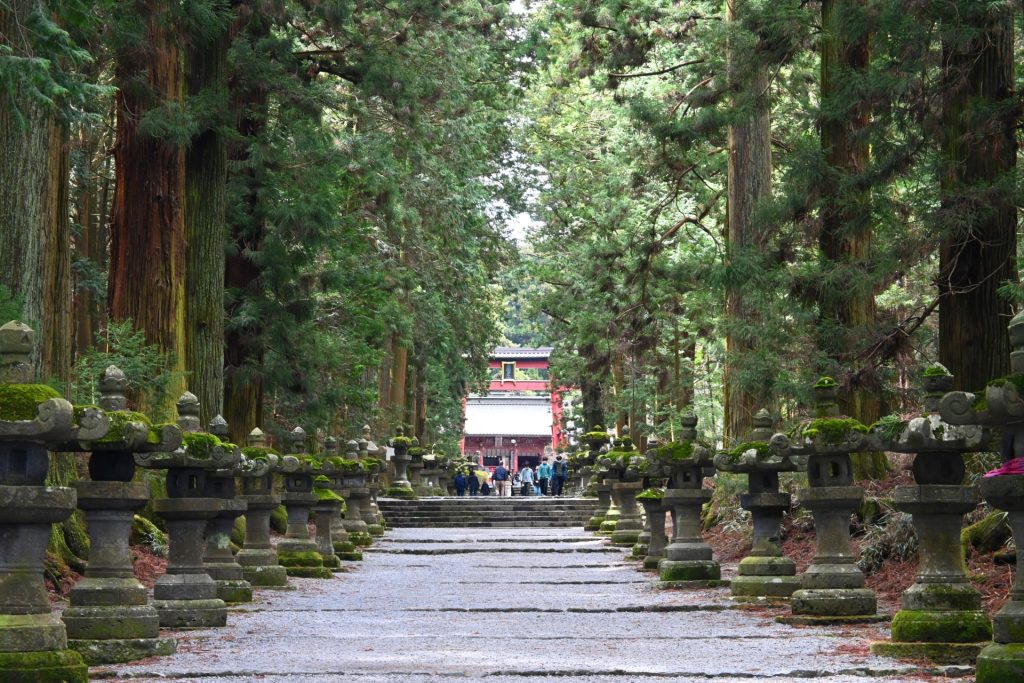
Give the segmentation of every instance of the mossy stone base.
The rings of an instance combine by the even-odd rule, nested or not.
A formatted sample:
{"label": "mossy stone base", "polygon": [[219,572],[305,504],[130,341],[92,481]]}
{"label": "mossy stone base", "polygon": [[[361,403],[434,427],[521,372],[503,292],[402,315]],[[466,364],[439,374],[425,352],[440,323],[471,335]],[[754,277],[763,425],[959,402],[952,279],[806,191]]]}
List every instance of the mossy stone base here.
{"label": "mossy stone base", "polygon": [[262,588],[283,587],[287,587],[287,576],[286,569],[280,565],[267,565],[263,566],[243,566],[243,576],[252,586]]}
{"label": "mossy stone base", "polygon": [[662,582],[674,582],[715,581],[720,580],[721,576],[720,564],[711,560],[693,560],[675,561],[666,559],[660,562],[659,566],[660,578]]}
{"label": "mossy stone base", "polygon": [[304,566],[286,567],[288,577],[304,578],[327,579],[333,578],[333,573],[329,567],[319,566]]}
{"label": "mossy stone base", "polygon": [[341,562],[336,555],[324,555],[323,558],[323,566],[333,569],[339,568],[341,566]]}
{"label": "mossy stone base", "polygon": [[976,683],[1008,683],[1012,681],[1024,681],[1024,643],[1013,643],[1007,644],[993,643],[985,647],[979,655],[976,662]]}
{"label": "mossy stone base", "polygon": [[[323,567],[323,557],[317,550],[304,550],[302,551],[279,551],[279,560],[280,564],[288,569],[296,567]],[[288,575],[292,575],[290,571]]]}
{"label": "mossy stone base", "polygon": [[737,569],[739,575],[748,576],[791,577],[795,577],[796,573],[795,561],[785,556],[752,556],[743,557]]}
{"label": "mossy stone base", "polygon": [[412,488],[411,486],[407,487],[399,486],[390,486],[385,493],[386,497],[408,500],[417,500],[418,496]]}
{"label": "mossy stone base", "polygon": [[891,631],[892,641],[907,643],[986,643],[992,640],[992,627],[988,618],[983,611],[952,611],[944,612],[901,610],[893,616]]}
{"label": "mossy stone base", "polygon": [[604,520],[604,517],[591,517],[584,526],[584,531],[589,531],[596,532],[600,530],[600,527]]}
{"label": "mossy stone base", "polygon": [[660,581],[655,585],[659,589],[688,589],[711,588],[727,587],[731,584],[729,580],[717,579],[710,579],[706,580],[687,580],[665,581]]}
{"label": "mossy stone base", "polygon": [[247,603],[253,601],[253,594],[252,585],[247,581],[243,580],[239,581],[229,580],[216,580],[217,588],[217,597],[226,603],[233,604]]}
{"label": "mossy stone base", "polygon": [[10,652],[0,653],[0,683],[88,683],[88,668],[81,655],[76,650],[62,650],[27,652]]}
{"label": "mossy stone base", "polygon": [[879,641],[870,644],[870,651],[874,654],[898,659],[913,660],[927,660],[935,664],[943,665],[964,664],[969,665],[974,663],[979,654],[987,643],[952,643]]}
{"label": "mossy stone base", "polygon": [[736,576],[732,581],[730,586],[733,597],[761,597],[783,599],[788,599],[796,591],[800,589],[800,580],[794,576],[767,576],[753,575],[751,576]]}
{"label": "mossy stone base", "polygon": [[611,535],[611,542],[613,546],[620,547],[631,547],[636,544],[641,530],[615,530]]}
{"label": "mossy stone base", "polygon": [[335,541],[331,544],[336,554],[341,553],[350,553],[356,550],[355,544],[350,541]]}
{"label": "mossy stone base", "polygon": [[352,550],[354,551],[342,552],[336,552],[337,557],[344,561],[363,561],[363,555],[360,551]]}
{"label": "mossy stone base", "polygon": [[875,615],[878,604],[873,590],[865,588],[817,588],[815,589],[802,589],[792,593],[791,602],[793,615],[802,615],[816,617],[858,617]]}
{"label": "mossy stone base", "polygon": [[66,626],[67,634],[70,639],[90,641],[113,639],[145,639],[156,638],[159,634],[159,615],[153,607],[146,603],[138,605],[81,606],[77,605],[67,608],[61,616]]}
{"label": "mossy stone base", "polygon": [[660,562],[665,558],[662,556],[648,556],[644,558],[643,565],[644,570],[658,570]]}
{"label": "mossy stone base", "polygon": [[367,532],[349,532],[349,541],[356,546],[363,547],[367,547],[373,544],[373,537]]}
{"label": "mossy stone base", "polygon": [[179,629],[222,627],[226,625],[227,611],[225,602],[218,598],[213,599],[179,600],[154,600],[153,604],[160,616],[160,627]]}
{"label": "mossy stone base", "polygon": [[618,517],[610,518],[606,516],[603,521],[602,521],[598,530],[600,534],[607,535],[613,534],[618,524]]}
{"label": "mossy stone base", "polygon": [[367,528],[367,532],[372,536],[376,537],[380,537],[384,536],[385,530],[383,525],[377,524],[368,524]]}
{"label": "mossy stone base", "polygon": [[633,545],[631,555],[631,559],[642,559],[647,556],[649,548],[649,544],[638,540],[636,544]]}
{"label": "mossy stone base", "polygon": [[793,615],[776,616],[775,621],[781,624],[807,626],[828,626],[853,624],[876,623],[887,621],[889,617],[885,615],[874,614],[839,616],[819,615]]}
{"label": "mossy stone base", "polygon": [[69,648],[79,652],[86,663],[91,666],[103,664],[109,664],[130,662],[155,656],[168,656],[176,653],[176,640],[171,638],[141,638],[135,639],[86,640],[76,639],[68,639]]}

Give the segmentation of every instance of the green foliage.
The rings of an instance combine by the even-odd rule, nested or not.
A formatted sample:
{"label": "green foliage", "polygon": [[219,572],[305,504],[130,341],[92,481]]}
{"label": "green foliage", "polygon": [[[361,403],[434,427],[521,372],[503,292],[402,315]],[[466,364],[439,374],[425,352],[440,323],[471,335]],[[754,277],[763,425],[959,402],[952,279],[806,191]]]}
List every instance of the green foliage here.
{"label": "green foliage", "polygon": [[758,458],[769,457],[772,453],[770,445],[766,442],[751,441],[753,442],[743,442],[727,452],[728,457],[734,460],[738,460],[742,455],[751,450],[755,451]]}
{"label": "green foliage", "polygon": [[876,524],[868,525],[861,547],[861,556],[857,564],[867,575],[880,570],[885,560],[906,561],[917,554],[918,542],[911,515],[896,511],[887,511]]}
{"label": "green foliage", "polygon": [[665,492],[664,488],[655,487],[646,489],[637,494],[636,499],[640,501],[645,500],[660,500],[664,498]]}
{"label": "green foliage", "polygon": [[907,422],[898,414],[889,414],[881,418],[871,425],[870,430],[878,433],[885,440],[891,442],[897,440],[903,432],[907,426]]}
{"label": "green foliage", "polygon": [[[106,328],[98,332],[95,341],[95,347],[78,356],[75,364],[71,390],[73,403],[96,403],[99,398],[97,382],[103,371],[110,365],[116,365],[124,372],[129,382],[128,387],[129,396],[144,400],[147,405],[163,405],[168,391],[180,374],[172,370],[170,358],[155,346],[146,343],[144,332],[136,330],[130,320],[120,321],[110,321]],[[173,414],[155,416],[158,420],[173,418]]]}
{"label": "green foliage", "polygon": [[801,425],[797,432],[800,436],[812,439],[816,439],[820,436],[825,443],[830,444],[842,443],[852,432],[869,433],[869,428],[853,418],[817,418]]}

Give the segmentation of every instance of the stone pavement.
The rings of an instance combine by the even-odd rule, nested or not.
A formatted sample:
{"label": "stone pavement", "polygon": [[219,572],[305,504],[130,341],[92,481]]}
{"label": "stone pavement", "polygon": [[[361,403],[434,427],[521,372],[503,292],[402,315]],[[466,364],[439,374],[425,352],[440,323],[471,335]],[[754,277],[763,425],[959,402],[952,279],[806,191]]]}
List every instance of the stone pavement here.
{"label": "stone pavement", "polygon": [[259,591],[257,601],[231,612],[227,628],[180,632],[177,655],[92,670],[92,679],[130,680],[319,683],[338,681],[412,683],[495,678],[503,683],[554,681],[561,683],[660,683],[664,681],[747,681],[847,683],[922,681],[935,672],[955,677],[970,674],[966,669],[927,670],[867,654],[867,640],[885,634],[885,627],[795,628],[774,623],[772,610],[741,608],[728,599],[728,590],[657,591],[650,574],[641,574],[616,550],[578,529],[395,529],[366,553],[364,562],[332,580],[294,579],[295,591]]}

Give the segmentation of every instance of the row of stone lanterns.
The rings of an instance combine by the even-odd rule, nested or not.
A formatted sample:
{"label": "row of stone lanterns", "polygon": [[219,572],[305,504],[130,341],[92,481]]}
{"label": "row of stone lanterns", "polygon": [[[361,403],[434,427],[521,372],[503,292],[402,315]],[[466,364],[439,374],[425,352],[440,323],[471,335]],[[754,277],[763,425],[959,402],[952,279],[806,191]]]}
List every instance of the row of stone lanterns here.
{"label": "row of stone lanterns", "polygon": [[[174,639],[160,638],[159,629],[225,626],[228,604],[252,601],[253,587],[286,588],[289,575],[328,578],[340,564],[334,550],[337,543],[350,553],[384,531],[374,498],[380,465],[366,427],[363,440],[350,442],[344,459],[329,451],[318,457],[305,452],[305,433],[299,428],[290,434],[291,454],[281,455],[268,447],[261,431],[254,428],[244,449],[227,442],[228,424],[218,415],[204,432],[200,428],[198,399],[187,391],[178,402],[178,424],[153,425],[144,414],[127,410],[126,375],[112,365],[99,380],[100,406],[74,407],[47,386],[30,384],[32,331],[18,322],[0,326],[0,669],[3,680],[87,680],[87,663],[112,663],[174,653]],[[70,602],[61,619],[51,612],[43,580],[43,556],[53,524],[68,518],[77,505],[85,515],[91,548],[86,575],[71,591]],[[169,542],[168,571],[156,581],[151,603],[144,588],[134,577],[128,541],[133,518],[152,498],[147,484],[133,481],[137,467],[165,471],[167,497],[153,501],[154,511],[166,522]],[[76,482],[73,488],[45,487],[50,451],[88,452],[90,480]],[[288,533],[275,552],[270,539],[270,515],[283,501],[289,513]],[[238,517],[246,517],[245,542],[235,556],[229,538]],[[311,509],[315,517],[316,539],[311,539],[307,525]],[[284,478],[284,495],[275,494],[274,475]],[[339,519],[344,494],[352,501],[344,520]]]}
{"label": "row of stone lanterns", "polygon": [[[914,584],[903,593],[901,609],[893,616],[891,640],[872,644],[873,652],[894,656],[926,657],[939,662],[969,662],[977,658],[977,680],[983,683],[1024,679],[1024,580],[1017,572],[1008,603],[989,621],[981,608],[981,597],[967,577],[959,541],[962,519],[984,498],[992,507],[1006,511],[1014,539],[1024,538],[1024,476],[1010,473],[983,478],[979,486],[963,484],[965,454],[988,450],[994,434],[1000,434],[1004,459],[1024,458],[1024,317],[1022,313],[1011,321],[1011,376],[991,381],[982,395],[950,391],[953,378],[942,366],[932,366],[923,373],[925,396],[922,412],[908,420],[882,421],[870,428],[838,413],[836,382],[825,377],[815,385],[816,415],[786,434],[773,433],[768,412],[758,412],[747,440],[729,451],[716,453],[712,459],[717,470],[748,475],[748,488],[739,502],[752,516],[753,544],[729,586],[735,599],[788,600],[791,613],[778,619],[790,624],[836,624],[881,621],[874,592],[867,587],[850,542],[849,518],[862,504],[864,491],[852,481],[851,453],[881,451],[913,454],[914,484],[897,486],[893,505],[911,516],[919,542],[919,567]],[[658,570],[663,588],[718,585],[720,568],[701,536],[701,508],[712,495],[701,487],[712,457],[709,447],[697,440],[695,417],[686,416],[678,443],[648,445],[645,482],[667,481],[666,488],[651,487],[638,495],[647,519],[641,542],[634,547],[634,557],[643,557],[643,568]],[[623,508],[623,484],[632,481],[620,445],[604,454],[600,438],[585,436],[592,453],[577,461],[599,476],[597,509],[588,527],[615,539]],[[780,491],[779,473],[807,471],[808,487],[798,492],[798,503],[813,514],[817,546],[812,564],[798,577],[794,561],[783,555],[780,539],[782,516],[791,507],[790,495]],[[665,513],[672,514],[673,534],[666,546]],[[1024,563],[1024,553],[1018,549],[1018,567]],[[632,520],[626,530],[633,535]]]}

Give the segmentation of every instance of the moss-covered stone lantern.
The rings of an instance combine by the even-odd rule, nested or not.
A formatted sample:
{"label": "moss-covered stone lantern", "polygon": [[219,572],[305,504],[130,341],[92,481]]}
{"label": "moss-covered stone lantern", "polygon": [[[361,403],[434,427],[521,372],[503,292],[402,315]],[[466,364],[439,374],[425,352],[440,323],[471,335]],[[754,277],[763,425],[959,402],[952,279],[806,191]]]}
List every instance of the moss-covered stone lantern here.
{"label": "moss-covered stone lantern", "polygon": [[145,414],[129,411],[125,393],[129,380],[119,368],[110,365],[102,374],[99,381],[100,406],[110,419],[111,428],[106,435],[94,440],[79,439],[66,445],[67,450],[89,452],[89,479],[76,482],[78,506],[83,512],[90,538],[90,550],[85,577],[70,591],[70,605],[63,614],[71,647],[79,651],[89,664],[125,662],[175,652],[175,640],[159,637],[159,614],[148,601],[146,589],[134,576],[129,539],[134,514],[143,508],[151,498],[148,483],[133,481],[136,468],[134,453],[174,451],[181,445],[181,430],[175,425],[152,425]]}
{"label": "moss-covered stone lantern", "polygon": [[45,486],[49,465],[48,448],[75,438],[100,439],[110,425],[98,409],[81,411],[77,417],[73,406],[49,386],[33,384],[35,370],[30,360],[34,332],[27,326],[15,320],[0,327],[0,679],[7,681],[64,681],[68,683],[85,683],[88,670],[79,652],[68,649],[65,625],[52,611],[43,581],[43,561],[52,526],[70,517],[76,506],[76,493],[74,488]]}
{"label": "moss-covered stone lantern", "polygon": [[370,477],[368,488],[370,492],[370,497],[367,507],[363,509],[364,520],[367,524],[370,535],[376,537],[384,536],[385,530],[385,520],[377,504],[377,496],[380,490],[380,475],[383,467],[384,457],[384,449],[377,445],[371,438],[371,429],[367,424],[362,429],[362,437],[359,442],[360,455],[365,460],[369,461],[373,464],[368,470]]}
{"label": "moss-covered stone lantern", "polygon": [[809,487],[798,492],[799,504],[812,511],[816,533],[816,551],[814,560],[801,577],[801,588],[791,595],[791,615],[778,618],[781,622],[795,624],[854,623],[884,620],[876,614],[877,603],[874,591],[865,587],[865,577],[851,548],[849,524],[850,515],[860,507],[864,495],[861,487],[854,485],[850,454],[869,450],[868,428],[855,419],[840,415],[836,401],[837,383],[831,377],[823,377],[815,384],[816,417],[802,422],[789,434],[775,434],[770,442],[771,450],[780,457],[806,457]]}
{"label": "moss-covered stone lantern", "polygon": [[358,441],[350,440],[346,445],[346,456],[340,461],[341,477],[347,493],[346,500],[347,506],[344,516],[343,525],[348,534],[350,542],[357,546],[364,547],[372,545],[373,540],[363,514],[364,507],[369,507],[370,492],[368,488],[370,474],[367,469],[371,464],[369,459],[364,460],[360,454]]}
{"label": "moss-covered stone lantern", "polygon": [[614,448],[599,458],[599,465],[607,471],[606,479],[610,479],[612,483],[611,495],[613,503],[610,507],[601,526],[601,532],[609,534],[612,545],[619,547],[631,547],[636,543],[643,528],[641,519],[635,496],[643,489],[642,476],[646,470],[647,462],[643,456],[633,445],[629,436],[623,436],[617,440]]}
{"label": "moss-covered stone lantern", "polygon": [[895,508],[912,516],[919,543],[916,582],[902,594],[901,608],[892,619],[892,641],[872,643],[871,650],[876,654],[917,659],[924,657],[940,663],[971,663],[992,636],[990,621],[981,608],[981,595],[968,580],[959,541],[963,517],[981,502],[977,486],[963,486],[965,471],[963,454],[986,449],[989,440],[987,430],[977,425],[952,425],[944,422],[938,412],[941,397],[952,388],[953,378],[942,365],[928,367],[923,377],[925,399],[923,413],[908,420],[898,415],[884,418],[873,426],[871,437],[874,449],[914,454],[913,469],[915,485],[902,485],[895,488]]}
{"label": "moss-covered stone lantern", "polygon": [[[239,453],[239,459],[230,467],[212,469],[207,472],[205,489],[206,495],[221,500],[221,511],[207,524],[207,535],[204,556],[204,567],[217,584],[218,596],[228,604],[251,602],[253,598],[252,586],[244,577],[243,568],[236,560],[231,548],[231,534],[236,520],[247,512],[247,500],[237,495],[236,478],[249,471],[263,466]],[[208,433],[220,440],[222,448],[239,448],[227,442],[229,430],[226,420],[217,414],[208,427]]]}
{"label": "moss-covered stone lantern", "polygon": [[403,427],[399,426],[396,430],[396,434],[392,439],[392,445],[394,452],[395,477],[385,494],[389,497],[410,500],[416,500],[417,496],[407,476],[407,470],[412,459],[409,454],[409,450],[413,443],[413,439],[405,435]]}
{"label": "moss-covered stone lantern", "polygon": [[186,391],[177,401],[178,425],[183,434],[181,447],[175,450],[135,454],[136,464],[145,468],[166,470],[166,483],[168,498],[154,501],[154,511],[166,521],[170,546],[167,572],[156,581],[154,588],[154,605],[159,613],[161,626],[169,628],[213,627],[226,625],[226,604],[217,594],[217,585],[204,567],[203,558],[207,523],[220,513],[223,500],[207,495],[206,480],[208,470],[235,467],[240,459],[240,450],[232,444],[224,444],[215,436],[200,431],[198,398]]}
{"label": "moss-covered stone lantern", "polygon": [[324,476],[328,477],[329,487],[343,501],[336,509],[332,508],[330,531],[334,555],[340,560],[347,561],[359,561],[363,559],[362,554],[354,543],[352,543],[345,528],[342,513],[346,508],[348,491],[345,487],[343,476],[342,459],[338,453],[338,443],[336,437],[327,437],[324,442],[324,448],[326,459],[332,466],[330,471],[325,471]]}
{"label": "moss-covered stone lantern", "polygon": [[[976,661],[976,682],[981,683],[996,683],[1024,680],[1024,570],[1024,497],[1024,477],[1018,468],[1005,466],[980,480],[980,495],[994,508],[1007,512],[1009,524],[1017,550],[1017,569],[1009,600],[992,618],[993,641],[982,650]],[[965,392],[950,392],[941,399],[939,409],[942,419],[950,424],[984,426],[1002,434],[1001,450],[1004,461],[1012,465],[1019,463],[1018,458],[1024,458],[1024,314],[1018,314],[1009,323],[1011,375],[988,382],[983,396]]]}
{"label": "moss-covered stone lantern", "polygon": [[591,467],[593,492],[597,499],[597,505],[592,515],[583,528],[588,531],[600,532],[602,524],[605,522],[606,514],[612,504],[611,491],[611,483],[605,481],[606,470],[602,469],[596,462],[603,450],[607,450],[607,446],[610,442],[610,437],[603,426],[599,424],[593,426],[590,432],[585,433],[581,438],[586,447],[586,454],[581,460]]}
{"label": "moss-covered stone lantern", "polygon": [[758,598],[788,599],[800,586],[794,561],[783,554],[781,546],[781,524],[784,513],[790,509],[791,495],[780,491],[779,473],[796,471],[806,464],[802,458],[791,454],[781,455],[770,450],[769,442],[772,437],[772,420],[767,410],[761,410],[753,417],[753,427],[747,439],[730,450],[717,453],[714,459],[715,467],[721,471],[745,474],[748,480],[748,492],[740,495],[740,506],[752,513],[753,541],[750,553],[740,561],[737,575],[730,583],[731,594],[738,599]]}
{"label": "moss-covered stone lantern", "polygon": [[665,558],[659,562],[660,588],[698,587],[722,585],[720,564],[714,559],[712,549],[703,539],[701,512],[703,505],[711,499],[712,491],[703,488],[704,471],[712,465],[712,453],[709,447],[697,439],[697,418],[689,413],[683,419],[678,441],[659,446],[657,460],[669,470],[668,484],[662,503],[671,510],[673,519],[673,538],[665,550]]}
{"label": "moss-covered stone lantern", "polygon": [[637,495],[637,502],[642,505],[645,512],[649,534],[649,539],[646,545],[643,558],[643,568],[647,570],[658,570],[659,564],[664,557],[667,544],[667,540],[665,527],[667,508],[664,503],[665,488],[660,487],[649,487]]}
{"label": "moss-covered stone lantern", "polygon": [[240,473],[242,484],[241,498],[247,503],[244,544],[236,555],[236,560],[242,568],[243,576],[252,586],[266,588],[286,588],[288,584],[286,569],[279,563],[277,553],[272,547],[270,533],[270,516],[281,504],[280,497],[274,493],[273,474],[280,471],[281,459],[276,449],[268,448],[264,432],[258,428],[254,428],[247,437],[247,443],[241,452],[252,465]]}
{"label": "moss-covered stone lantern", "polygon": [[305,452],[306,432],[300,427],[296,427],[289,435],[292,453],[282,458],[282,470],[285,488],[282,501],[287,510],[288,522],[285,537],[277,546],[279,561],[286,569],[289,576],[308,578],[329,578],[333,576],[331,569],[325,566],[316,542],[310,535],[308,526],[311,508],[320,500],[313,490],[313,479],[320,474],[317,460]]}

